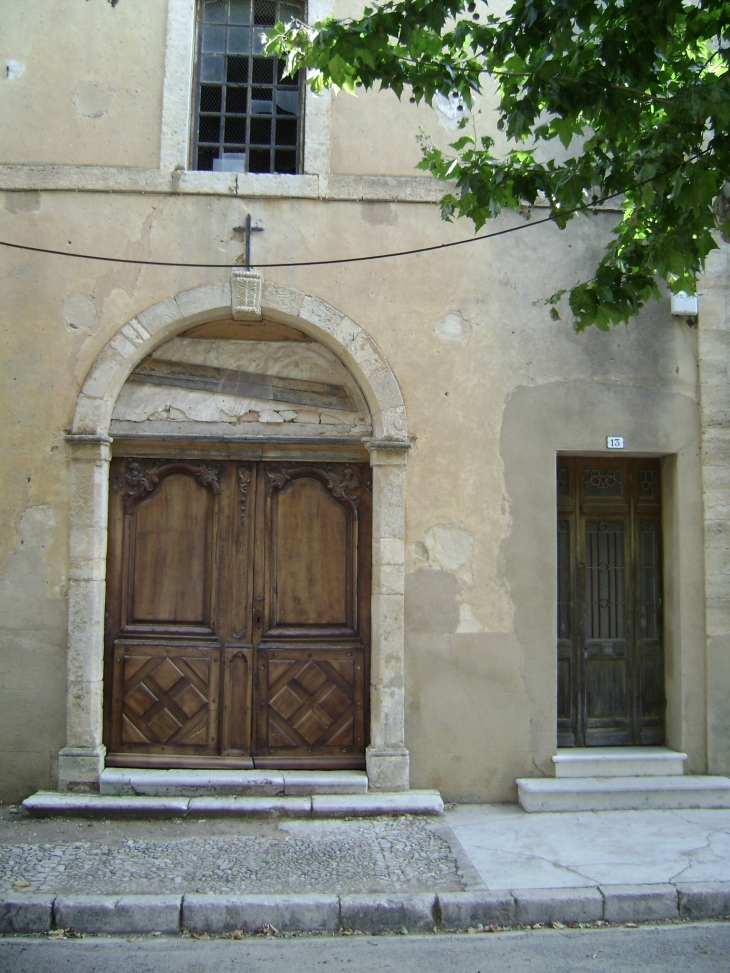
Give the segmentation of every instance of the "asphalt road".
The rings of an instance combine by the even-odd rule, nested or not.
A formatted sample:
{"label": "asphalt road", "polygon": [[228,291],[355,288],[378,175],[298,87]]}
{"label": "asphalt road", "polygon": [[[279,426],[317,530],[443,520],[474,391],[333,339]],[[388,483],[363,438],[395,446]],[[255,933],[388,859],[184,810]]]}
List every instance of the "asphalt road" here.
{"label": "asphalt road", "polygon": [[664,973],[728,973],[730,969],[730,921],[649,927],[588,930],[546,930],[496,934],[383,937],[218,940],[202,941],[167,938],[52,940],[37,938],[0,939],[0,973],[235,973],[384,973],[390,969],[398,973],[526,973]]}

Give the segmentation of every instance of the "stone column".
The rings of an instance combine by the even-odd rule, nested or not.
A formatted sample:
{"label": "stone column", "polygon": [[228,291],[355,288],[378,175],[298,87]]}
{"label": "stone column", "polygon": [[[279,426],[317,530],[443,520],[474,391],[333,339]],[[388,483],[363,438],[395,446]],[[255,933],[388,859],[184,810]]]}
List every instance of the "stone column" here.
{"label": "stone column", "polygon": [[728,365],[730,361],[730,304],[728,300],[728,283],[730,279],[730,247],[721,243],[720,248],[708,256],[706,271],[698,285],[699,309],[698,349],[702,435],[702,466],[705,542],[706,634],[707,638],[708,770],[710,774],[730,774],[730,404],[730,385],[728,381]]}
{"label": "stone column", "polygon": [[401,791],[409,789],[409,755],[404,739],[405,693],[404,668],[404,563],[405,541],[405,462],[410,444],[406,441],[382,441],[372,440],[367,443],[372,468],[373,490],[373,539],[371,682],[371,742],[366,753],[366,763],[370,789],[382,791]]}
{"label": "stone column", "polygon": [[58,790],[98,790],[99,776],[104,766],[105,748],[102,742],[102,713],[108,489],[111,438],[98,435],[68,435],[67,441],[71,456],[70,479],[71,514],[67,670],[66,746],[59,752],[58,773]]}

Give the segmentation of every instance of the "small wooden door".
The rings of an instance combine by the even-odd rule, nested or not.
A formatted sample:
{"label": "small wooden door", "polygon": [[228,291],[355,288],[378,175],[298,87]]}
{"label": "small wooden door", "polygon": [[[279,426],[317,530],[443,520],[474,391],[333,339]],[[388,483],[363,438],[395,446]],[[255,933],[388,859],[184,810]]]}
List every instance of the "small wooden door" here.
{"label": "small wooden door", "polygon": [[369,468],[366,464],[133,459],[117,458],[111,464],[106,635],[106,731],[109,765],[284,767],[364,767],[369,679],[371,494]]}
{"label": "small wooden door", "polygon": [[557,465],[558,659],[558,746],[658,745],[664,743],[664,688],[662,634],[660,463],[656,460],[617,460],[606,458],[560,458]]}

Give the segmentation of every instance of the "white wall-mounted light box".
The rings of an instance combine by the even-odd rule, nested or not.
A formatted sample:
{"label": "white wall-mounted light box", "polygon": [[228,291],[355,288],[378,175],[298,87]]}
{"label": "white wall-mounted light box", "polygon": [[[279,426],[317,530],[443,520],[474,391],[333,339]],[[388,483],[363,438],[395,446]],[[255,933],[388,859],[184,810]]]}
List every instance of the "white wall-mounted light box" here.
{"label": "white wall-mounted light box", "polygon": [[698,299],[696,295],[688,295],[685,291],[681,291],[676,294],[672,294],[671,299],[671,311],[672,315],[685,316],[697,316],[698,312]]}
{"label": "white wall-mounted light box", "polygon": [[624,449],[624,437],[618,436],[608,436],[606,441],[608,449]]}

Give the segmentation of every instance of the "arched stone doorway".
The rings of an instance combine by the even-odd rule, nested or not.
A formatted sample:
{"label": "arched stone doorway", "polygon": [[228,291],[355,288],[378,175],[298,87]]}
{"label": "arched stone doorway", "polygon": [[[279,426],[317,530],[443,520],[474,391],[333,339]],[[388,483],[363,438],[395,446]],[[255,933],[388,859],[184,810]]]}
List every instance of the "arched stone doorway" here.
{"label": "arched stone doorway", "polygon": [[[232,294],[230,282],[188,290],[150,307],[122,327],[99,354],[79,394],[72,431],[67,438],[71,463],[71,515],[66,747],[59,753],[59,790],[95,788],[105,760],[102,716],[108,497],[112,413],[120,393],[133,370],[161,345],[195,326],[231,318]],[[260,315],[267,321],[292,327],[323,345],[346,367],[366,401],[373,433],[365,441],[372,470],[372,623],[370,708],[370,743],[366,755],[370,787],[381,790],[403,790],[409,788],[408,753],[404,744],[403,609],[405,462],[409,446],[405,410],[398,384],[380,349],[360,327],[331,305],[291,289],[263,283]]]}

